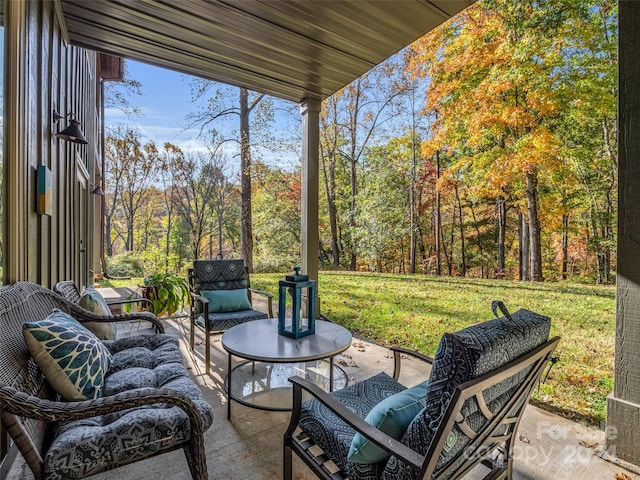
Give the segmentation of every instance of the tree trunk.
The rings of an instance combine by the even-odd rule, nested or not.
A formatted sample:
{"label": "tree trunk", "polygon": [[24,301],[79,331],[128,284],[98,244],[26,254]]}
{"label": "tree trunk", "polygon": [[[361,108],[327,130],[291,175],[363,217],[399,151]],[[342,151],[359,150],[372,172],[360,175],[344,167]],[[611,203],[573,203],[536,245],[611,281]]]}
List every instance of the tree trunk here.
{"label": "tree trunk", "polygon": [[[477,218],[475,214],[475,210],[471,202],[469,206],[472,216],[473,223],[475,227],[477,238],[477,244],[479,251],[481,260],[480,264],[481,268],[481,278],[485,278],[485,263],[483,249],[481,239],[481,233],[478,224]],[[487,279],[488,277],[488,271],[487,273]]]}
{"label": "tree trunk", "polygon": [[466,255],[465,248],[464,225],[464,220],[458,186],[456,183],[454,186],[458,210],[459,222],[459,226],[461,241],[461,276],[466,277]]}
{"label": "tree trunk", "polygon": [[106,256],[109,257],[113,256],[113,244],[111,238],[111,215],[105,214],[105,237],[104,239],[106,252]]}
{"label": "tree trunk", "polygon": [[527,281],[530,279],[529,268],[529,244],[530,240],[529,231],[529,226],[526,217],[523,213],[519,213],[519,247],[520,252],[519,267],[519,277],[521,281]]}
{"label": "tree trunk", "polygon": [[506,223],[507,218],[506,214],[505,197],[499,196],[496,200],[498,221],[497,236],[497,257],[498,267],[497,278],[505,279],[505,245]]}
{"label": "tree trunk", "polygon": [[568,236],[569,218],[568,214],[564,213],[562,217],[562,272],[562,280],[567,280],[568,264]]}
{"label": "tree trunk", "polygon": [[537,210],[537,176],[535,172],[525,173],[525,194],[527,202],[527,208],[529,228],[529,234],[530,240],[529,244],[530,250],[530,276],[532,281],[543,281],[542,270],[540,228]]}
{"label": "tree trunk", "polygon": [[412,89],[412,137],[411,141],[412,149],[412,163],[410,183],[409,201],[410,203],[410,249],[409,270],[411,274],[415,274],[416,270],[416,228],[415,223],[416,218],[415,207],[415,198],[416,168],[417,164],[416,151],[417,146],[416,137],[415,119],[416,115],[415,110],[415,89]]}
{"label": "tree trunk", "polygon": [[329,216],[331,233],[331,242],[332,262],[334,267],[338,267],[340,264],[340,256],[338,238],[337,209],[335,199],[336,184],[335,181],[335,155],[331,160],[329,167],[328,175],[326,175],[328,212]]}
{"label": "tree trunk", "polygon": [[[436,275],[441,275],[441,226],[441,199],[440,192],[437,188],[435,193],[436,197],[435,202],[436,202],[435,223],[434,233],[435,237],[436,271]],[[436,182],[440,177],[440,156],[439,151],[435,151],[436,171]]]}
{"label": "tree trunk", "polygon": [[250,111],[248,103],[248,90],[245,88],[240,88],[240,134],[241,142],[240,146],[241,150],[241,251],[246,267],[250,273],[253,272],[253,248],[252,225],[252,213],[251,168],[249,115]]}
{"label": "tree trunk", "polygon": [[450,242],[449,253],[447,258],[448,266],[448,275],[452,276],[454,272],[454,255],[455,231],[456,211],[455,206],[452,206],[452,216],[450,238]]}

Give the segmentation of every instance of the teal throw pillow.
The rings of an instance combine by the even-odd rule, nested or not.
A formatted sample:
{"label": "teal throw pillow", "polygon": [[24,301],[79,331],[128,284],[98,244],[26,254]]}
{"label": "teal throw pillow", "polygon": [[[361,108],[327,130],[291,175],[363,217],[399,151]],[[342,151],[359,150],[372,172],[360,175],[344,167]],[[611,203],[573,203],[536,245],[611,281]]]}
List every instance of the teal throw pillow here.
{"label": "teal throw pillow", "polygon": [[200,292],[200,294],[209,300],[208,309],[209,313],[228,312],[247,310],[252,309],[251,303],[249,301],[247,293],[247,289],[237,289],[233,290],[219,290],[209,291],[205,290]]}
{"label": "teal throw pillow", "polygon": [[[427,391],[428,381],[422,383],[390,396],[378,403],[365,418],[365,421],[395,439],[399,441],[411,422],[424,407],[424,399]],[[352,441],[348,455],[348,461],[353,463],[372,464],[387,460],[390,455],[357,432]]]}
{"label": "teal throw pillow", "polygon": [[[112,315],[111,311],[105,299],[95,288],[90,286],[85,289],[80,299],[79,304],[80,306],[89,311],[99,315]],[[116,327],[114,323],[110,322],[86,322],[82,324],[97,336],[100,340],[114,340],[116,337]]]}
{"label": "teal throw pillow", "polygon": [[62,311],[55,309],[48,317],[40,321],[23,323],[23,335],[31,355],[51,386],[68,401],[94,399],[100,396],[105,376],[111,365],[111,353],[101,341],[72,317]]}

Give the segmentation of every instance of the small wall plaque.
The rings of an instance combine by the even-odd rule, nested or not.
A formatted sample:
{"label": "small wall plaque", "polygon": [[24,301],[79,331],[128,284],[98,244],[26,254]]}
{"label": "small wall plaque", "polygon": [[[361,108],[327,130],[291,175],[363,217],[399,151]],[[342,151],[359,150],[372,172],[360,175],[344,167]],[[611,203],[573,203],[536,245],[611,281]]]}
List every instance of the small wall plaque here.
{"label": "small wall plaque", "polygon": [[37,198],[36,207],[37,213],[50,216],[52,215],[52,207],[53,185],[52,174],[49,168],[44,165],[38,165],[37,170]]}

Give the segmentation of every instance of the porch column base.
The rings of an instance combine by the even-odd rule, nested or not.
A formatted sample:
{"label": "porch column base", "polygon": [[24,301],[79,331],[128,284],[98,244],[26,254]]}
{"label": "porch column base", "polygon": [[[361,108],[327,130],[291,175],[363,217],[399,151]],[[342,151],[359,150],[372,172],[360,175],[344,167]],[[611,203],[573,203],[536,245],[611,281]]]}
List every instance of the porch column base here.
{"label": "porch column base", "polygon": [[637,445],[640,445],[640,429],[637,428],[640,423],[640,405],[629,402],[615,397],[612,393],[607,399],[607,414],[606,447],[608,453],[622,460],[632,463],[636,465],[640,465],[640,450]]}

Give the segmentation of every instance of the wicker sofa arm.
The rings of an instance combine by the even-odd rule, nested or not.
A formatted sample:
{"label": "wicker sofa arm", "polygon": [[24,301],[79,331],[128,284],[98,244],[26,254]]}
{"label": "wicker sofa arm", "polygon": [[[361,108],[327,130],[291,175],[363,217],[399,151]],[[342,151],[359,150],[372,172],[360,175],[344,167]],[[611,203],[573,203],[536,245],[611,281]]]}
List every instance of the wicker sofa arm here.
{"label": "wicker sofa arm", "polygon": [[311,382],[298,376],[293,376],[288,379],[293,385],[293,408],[290,423],[285,434],[285,439],[292,437],[300,419],[302,402],[302,390],[306,391],[359,433],[391,455],[419,470],[425,460],[424,456],[411,449],[399,441],[372,426],[355,414],[332,396]]}
{"label": "wicker sofa arm", "polygon": [[149,322],[154,326],[157,333],[165,333],[164,327],[161,322],[153,313],[147,312],[136,312],[127,314],[105,315],[98,315],[83,308],[78,305],[68,302],[70,303],[66,303],[67,311],[70,315],[80,322],[113,322],[136,321],[145,321]]}
{"label": "wicker sofa arm", "polygon": [[393,377],[395,380],[399,380],[401,365],[401,359],[403,354],[406,355],[411,356],[430,364],[433,364],[434,359],[431,357],[416,351],[403,348],[399,347],[390,347],[390,350],[393,351],[394,359],[394,368]]}
{"label": "wicker sofa arm", "polygon": [[257,290],[252,288],[248,288],[249,291],[258,295],[263,296],[267,299],[268,308],[268,312],[269,318],[273,318],[274,317],[273,312],[273,296],[272,294],[265,291]]}
{"label": "wicker sofa arm", "polygon": [[21,417],[47,421],[67,421],[88,418],[151,404],[165,403],[177,406],[186,413],[195,434],[201,434],[204,429],[202,418],[195,404],[184,394],[165,388],[141,388],[98,399],[74,402],[56,402],[28,395],[13,388],[0,384],[0,402],[4,411]]}

